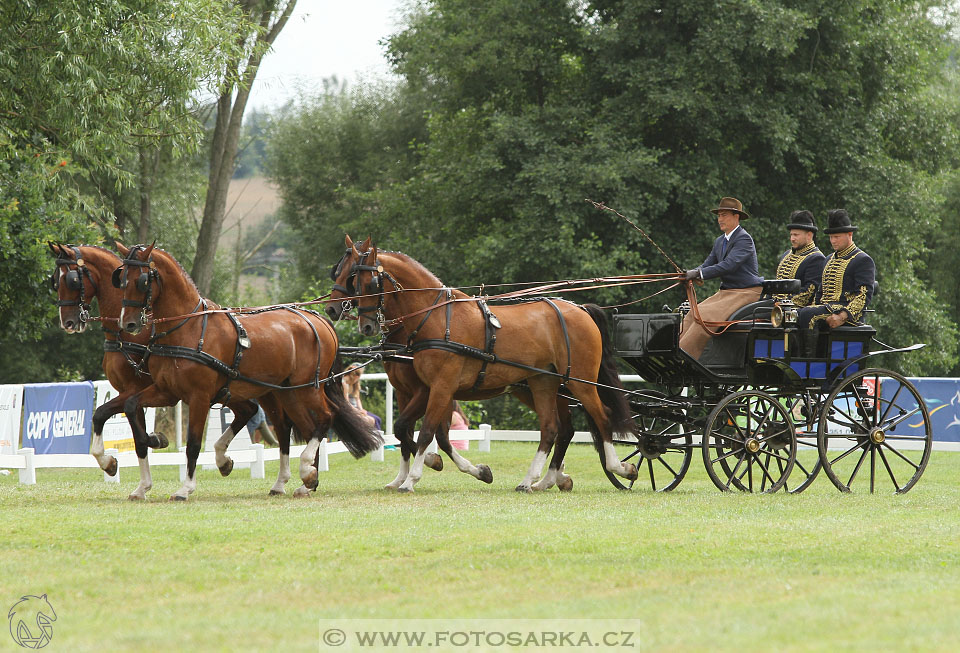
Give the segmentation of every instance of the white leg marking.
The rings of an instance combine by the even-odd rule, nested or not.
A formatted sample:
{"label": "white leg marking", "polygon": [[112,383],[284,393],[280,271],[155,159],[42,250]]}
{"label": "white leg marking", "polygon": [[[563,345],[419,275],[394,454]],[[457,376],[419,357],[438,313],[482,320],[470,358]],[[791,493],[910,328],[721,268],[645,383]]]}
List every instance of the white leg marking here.
{"label": "white leg marking", "polygon": [[131,500],[145,500],[146,494],[152,487],[152,479],[150,467],[147,458],[138,459],[140,474],[140,481],[137,487],[127,498]]}
{"label": "white leg marking", "polygon": [[531,463],[526,476],[521,482],[517,489],[520,490],[527,490],[531,489],[531,485],[539,478],[547,457],[547,453],[538,449]]}
{"label": "white leg marking", "polygon": [[113,456],[106,456],[104,447],[102,434],[95,433],[91,439],[90,452],[96,459],[101,469],[105,471],[112,463],[114,459]]}
{"label": "white leg marking", "polygon": [[315,476],[318,472],[314,464],[315,457],[321,441],[317,438],[312,438],[306,446],[300,457],[300,476],[302,480]]}
{"label": "white leg marking", "polygon": [[399,468],[397,477],[390,483],[385,486],[385,489],[391,489],[395,490],[399,488],[407,478],[410,468],[410,464],[409,459],[405,459],[401,458],[400,466]]}
{"label": "white leg marking", "polygon": [[281,454],[279,461],[279,468],[277,480],[269,492],[272,494],[285,494],[285,485],[291,477],[289,460],[290,460],[289,454]]}
{"label": "white leg marking", "polygon": [[422,475],[426,450],[422,454],[418,450],[407,476],[399,488],[399,491],[404,492],[412,492],[415,484],[419,481]]}
{"label": "white leg marking", "polygon": [[[628,467],[620,461],[612,442],[604,442],[603,449],[604,447],[605,468],[609,471],[622,477],[628,477]],[[634,467],[631,463],[630,467]]]}
{"label": "white leg marking", "polygon": [[214,445],[216,466],[221,469],[228,463],[229,459],[226,455],[227,448],[235,437],[231,426],[227,426],[220,437]]}
{"label": "white leg marking", "polygon": [[196,470],[194,470],[194,476],[187,476],[182,485],[174,495],[174,497],[185,500],[195,491],[197,484],[195,476]]}
{"label": "white leg marking", "polygon": [[549,467],[546,473],[541,480],[531,485],[531,489],[538,491],[543,491],[548,490],[556,485],[558,471]]}

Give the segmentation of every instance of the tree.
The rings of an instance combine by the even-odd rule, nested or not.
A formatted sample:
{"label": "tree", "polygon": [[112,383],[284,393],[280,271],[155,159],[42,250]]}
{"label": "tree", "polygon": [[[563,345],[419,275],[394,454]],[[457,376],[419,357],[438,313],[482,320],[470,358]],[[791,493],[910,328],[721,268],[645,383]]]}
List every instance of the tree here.
{"label": "tree", "polygon": [[234,38],[240,54],[233,57],[226,63],[216,109],[216,119],[210,145],[208,187],[191,275],[203,295],[209,293],[214,271],[217,248],[225,214],[228,186],[234,172],[243,118],[250,92],[262,58],[284,27],[296,4],[296,0],[237,0],[236,6],[244,20],[238,24]]}

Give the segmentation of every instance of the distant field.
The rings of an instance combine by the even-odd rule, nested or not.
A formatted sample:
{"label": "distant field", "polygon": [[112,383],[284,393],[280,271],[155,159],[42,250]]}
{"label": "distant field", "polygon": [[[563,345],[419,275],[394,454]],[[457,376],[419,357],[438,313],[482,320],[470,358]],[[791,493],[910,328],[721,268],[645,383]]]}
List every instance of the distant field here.
{"label": "distant field", "polygon": [[240,222],[244,232],[259,224],[264,218],[275,213],[279,209],[281,202],[277,189],[269,184],[264,177],[253,177],[245,179],[236,179],[232,180],[229,187],[226,207],[227,211],[220,240],[220,248],[234,247],[239,231],[237,226]]}
{"label": "distant field", "polygon": [[[574,444],[566,459],[575,482],[574,492],[519,495],[513,491],[534,452],[532,444],[495,442],[490,453],[469,452],[470,459],[492,465],[496,479],[489,487],[447,466],[441,474],[428,470],[413,496],[379,489],[394,477],[398,453],[387,452],[386,463],[338,457],[321,477],[319,491],[305,500],[266,496],[277,466],[268,464],[266,480],[252,480],[244,469],[225,479],[216,472],[199,472],[199,490],[186,504],[165,501],[178,486],[175,468],[157,468],[149,502],[135,505],[124,500],[136,481],[135,469],[123,469],[121,486],[106,484],[94,470],[39,470],[36,486],[18,486],[16,474],[0,477],[0,517],[4,534],[0,551],[0,609],[13,605],[22,595],[46,593],[57,614],[50,651],[333,650],[318,646],[319,618],[437,618],[476,617],[621,619],[640,630],[637,650],[702,651],[960,651],[960,454],[935,452],[920,484],[907,495],[840,495],[824,477],[803,495],[722,494],[715,490],[696,460],[683,484],[671,494],[617,492],[607,483],[591,447]],[[2,632],[0,650],[19,650]]]}

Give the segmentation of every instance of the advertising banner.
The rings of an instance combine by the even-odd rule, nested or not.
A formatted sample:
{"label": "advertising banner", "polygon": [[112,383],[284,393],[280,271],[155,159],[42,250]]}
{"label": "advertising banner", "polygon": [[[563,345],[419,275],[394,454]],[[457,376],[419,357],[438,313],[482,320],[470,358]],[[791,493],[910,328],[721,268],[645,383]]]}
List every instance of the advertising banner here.
{"label": "advertising banner", "polygon": [[21,423],[23,386],[19,384],[1,384],[0,389],[0,454],[15,454],[19,446],[19,440]]}
{"label": "advertising banner", "polygon": [[[918,391],[923,398],[930,415],[934,441],[949,442],[960,442],[960,378],[910,378],[909,381],[915,385]],[[905,434],[923,435],[922,418],[909,419],[906,425],[917,432],[904,431]]]}
{"label": "advertising banner", "polygon": [[[125,413],[121,412],[108,419],[104,425],[102,434],[105,449],[115,448],[120,452],[134,451],[135,447],[130,426]],[[119,395],[118,391],[113,388],[109,381],[102,380],[94,382],[96,398],[95,406],[99,407]],[[155,426],[156,408],[150,407],[145,409],[146,432],[152,433]]]}
{"label": "advertising banner", "polygon": [[25,384],[23,391],[23,417],[22,448],[34,448],[36,454],[88,453],[92,428],[93,392],[93,382],[69,383]]}

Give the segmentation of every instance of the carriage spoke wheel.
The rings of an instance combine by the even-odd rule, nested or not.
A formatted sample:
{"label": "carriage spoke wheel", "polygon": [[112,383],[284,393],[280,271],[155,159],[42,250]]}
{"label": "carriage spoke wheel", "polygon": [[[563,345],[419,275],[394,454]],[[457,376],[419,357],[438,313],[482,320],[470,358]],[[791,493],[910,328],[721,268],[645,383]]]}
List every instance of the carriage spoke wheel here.
{"label": "carriage spoke wheel", "polygon": [[706,470],[714,483],[722,492],[736,489],[747,492],[773,493],[782,488],[794,467],[798,447],[792,418],[781,402],[769,394],[753,390],[732,393],[720,401],[707,418],[701,449]]}
{"label": "carriage spoke wheel", "polygon": [[693,443],[691,434],[685,430],[682,424],[668,417],[644,417],[639,415],[634,417],[640,430],[639,437],[632,434],[616,434],[613,441],[619,459],[623,462],[630,462],[636,465],[638,470],[638,478],[634,481],[628,481],[608,471],[604,470],[607,477],[616,488],[626,490],[644,487],[660,492],[670,491],[678,486],[688,470],[692,456]]}
{"label": "carriage spoke wheel", "polygon": [[932,431],[929,414],[921,395],[907,379],[894,372],[881,369],[867,369],[847,377],[827,396],[818,431],[818,451],[825,472],[839,490],[850,493],[856,483],[857,489],[874,492],[890,486],[895,493],[904,493],[916,484],[926,467],[932,447]]}
{"label": "carriage spoke wheel", "polygon": [[806,394],[790,396],[785,405],[793,420],[797,442],[797,455],[794,468],[788,481],[783,485],[786,492],[793,494],[802,492],[812,484],[822,469],[817,446],[818,436],[817,426],[823,395]]}

